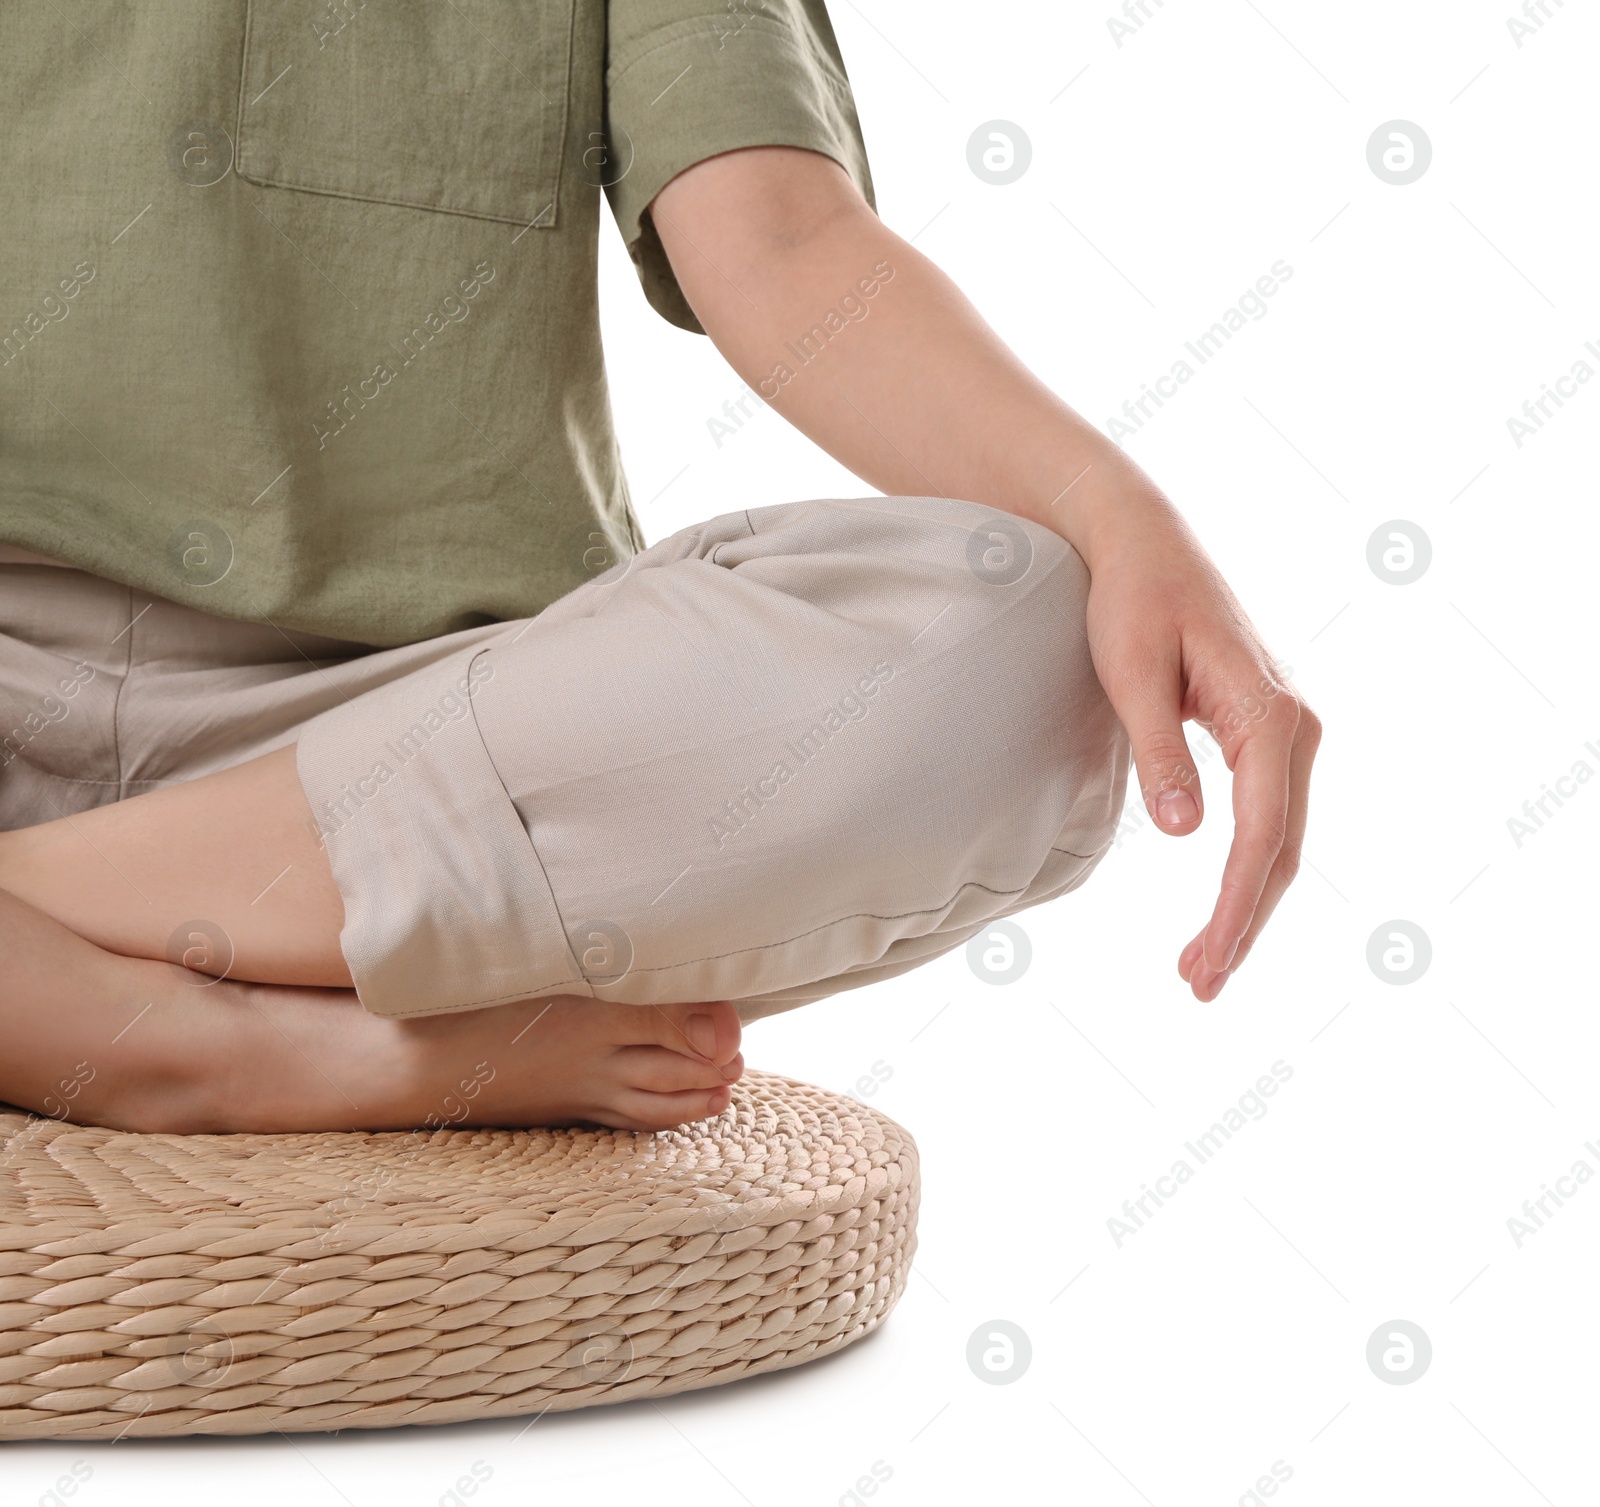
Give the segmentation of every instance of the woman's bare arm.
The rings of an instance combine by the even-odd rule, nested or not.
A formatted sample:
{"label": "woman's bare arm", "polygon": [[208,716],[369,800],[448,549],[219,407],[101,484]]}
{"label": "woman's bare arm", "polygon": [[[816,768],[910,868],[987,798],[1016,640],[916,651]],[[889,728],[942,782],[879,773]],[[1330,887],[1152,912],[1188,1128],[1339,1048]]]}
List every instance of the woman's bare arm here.
{"label": "woman's bare arm", "polygon": [[1091,568],[1089,631],[1097,672],[1132,741],[1143,797],[1157,827],[1176,836],[1194,831],[1202,818],[1200,784],[1181,724],[1191,719],[1212,730],[1233,773],[1234,838],[1212,916],[1180,955],[1179,970],[1199,999],[1212,1000],[1245,957],[1297,870],[1320,723],[1290,685],[1283,682],[1257,632],[1175,507],[1135,463],[1027,370],[948,277],[877,218],[841,167],[818,152],[758,146],[709,158],[674,178],[652,202],[653,221],[680,285],[705,330],[742,377],[780,413],[858,475],[887,494],[960,496],[1049,526],[1073,544]]}

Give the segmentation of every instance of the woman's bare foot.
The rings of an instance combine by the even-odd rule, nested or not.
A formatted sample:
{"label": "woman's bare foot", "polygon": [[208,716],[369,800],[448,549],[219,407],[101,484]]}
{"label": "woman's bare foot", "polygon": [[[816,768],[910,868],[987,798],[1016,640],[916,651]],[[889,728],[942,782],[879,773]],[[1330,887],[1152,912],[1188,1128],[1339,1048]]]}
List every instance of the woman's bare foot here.
{"label": "woman's bare foot", "polygon": [[[192,984],[180,980],[176,987],[194,995],[225,991],[199,1007],[209,1076],[185,1116],[187,1130],[258,1131],[487,1125],[522,1127],[593,1123],[629,1130],[662,1130],[722,1113],[743,1070],[738,1012],[728,1001],[641,1007],[566,995],[439,1016],[394,1020],[371,1015],[351,991],[244,983]],[[176,1025],[186,1012],[186,1000],[168,997]],[[185,1050],[195,1051],[192,1030]]]}
{"label": "woman's bare foot", "polygon": [[200,1132],[383,1129],[460,1125],[527,1126],[591,1122],[623,1129],[664,1129],[721,1113],[743,1068],[738,1013],[728,1001],[636,1007],[568,996],[403,1021],[374,1016],[349,989],[245,983],[107,951],[0,887],[0,1100],[63,1120],[140,1131]]}

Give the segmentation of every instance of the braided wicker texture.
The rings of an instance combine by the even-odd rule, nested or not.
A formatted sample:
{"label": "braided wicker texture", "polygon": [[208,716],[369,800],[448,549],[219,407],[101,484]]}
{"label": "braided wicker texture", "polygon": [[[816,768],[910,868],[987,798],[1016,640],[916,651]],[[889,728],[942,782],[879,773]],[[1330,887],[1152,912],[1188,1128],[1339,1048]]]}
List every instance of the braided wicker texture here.
{"label": "braided wicker texture", "polygon": [[724,1115],[675,1132],[445,1129],[425,1132],[188,1136],[121,1133],[37,1118],[0,1106],[0,1439],[122,1437],[336,1430],[534,1413],[685,1391],[794,1365],[843,1347],[880,1324],[903,1291],[914,1249],[918,1178],[915,1142],[898,1124],[854,1101],[777,1075],[747,1072]]}

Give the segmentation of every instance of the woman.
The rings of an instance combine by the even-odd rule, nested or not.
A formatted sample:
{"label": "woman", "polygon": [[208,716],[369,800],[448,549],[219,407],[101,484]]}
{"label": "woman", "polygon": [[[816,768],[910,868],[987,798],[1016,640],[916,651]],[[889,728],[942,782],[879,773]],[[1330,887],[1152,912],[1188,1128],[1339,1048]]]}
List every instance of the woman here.
{"label": "woman", "polygon": [[[467,1123],[670,1127],[725,1109],[749,1020],[901,972],[1084,880],[1111,841],[1131,751],[1146,806],[1162,831],[1183,836],[1202,819],[1184,720],[1212,728],[1234,773],[1235,836],[1212,917],[1178,958],[1195,997],[1212,1000],[1250,949],[1297,867],[1318,728],[1171,503],[1132,462],[1024,369],[938,268],[880,222],[851,94],[822,0],[617,0],[507,7],[301,7],[256,1],[175,23],[137,10],[78,29],[45,7],[0,16],[0,48],[22,76],[7,97],[0,306],[26,312],[0,344],[0,957],[0,1099],[82,1121],[161,1131],[409,1127],[461,1103]],[[655,310],[714,342],[751,388],[883,495],[725,513],[645,547],[616,457],[594,308],[598,201],[605,193]]]}

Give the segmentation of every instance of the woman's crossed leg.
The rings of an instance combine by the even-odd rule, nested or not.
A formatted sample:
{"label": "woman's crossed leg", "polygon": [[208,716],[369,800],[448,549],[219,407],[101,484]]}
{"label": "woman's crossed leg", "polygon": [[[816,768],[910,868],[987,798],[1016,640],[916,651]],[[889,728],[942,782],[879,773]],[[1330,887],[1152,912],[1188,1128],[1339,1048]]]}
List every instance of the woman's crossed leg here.
{"label": "woman's crossed leg", "polygon": [[[0,836],[0,1099],[46,1115],[134,1130],[188,1132],[396,1129],[421,1125],[598,1123],[625,1129],[660,1129],[721,1113],[743,1068],[738,1014],[727,1001],[637,1007],[568,995],[443,1015],[398,1020],[369,1013],[355,996],[338,944],[343,909],[294,770],[293,746],[190,782]],[[214,928],[179,938],[183,963],[172,963],[174,931],[201,914],[224,928],[233,950],[227,977],[215,977]],[[262,864],[283,876],[265,895],[250,894]]]}
{"label": "woman's crossed leg", "polygon": [[[802,502],[727,514],[672,535],[530,618],[339,666],[347,689],[283,721],[294,743],[0,835],[0,954],[23,960],[0,980],[0,1097],[49,1113],[144,1129],[247,1130],[592,1122],[661,1129],[722,1111],[741,1069],[739,1022],[905,971],[964,942],[988,923],[1081,884],[1111,841],[1127,774],[1127,740],[1095,676],[1083,625],[1088,572],[1058,535],[976,504],[924,497]],[[158,754],[182,743],[189,702],[140,722],[119,690],[118,758],[126,760],[135,722]],[[197,747],[287,682],[248,684],[242,711],[206,703],[191,715]],[[207,626],[174,619],[168,651]]]}

